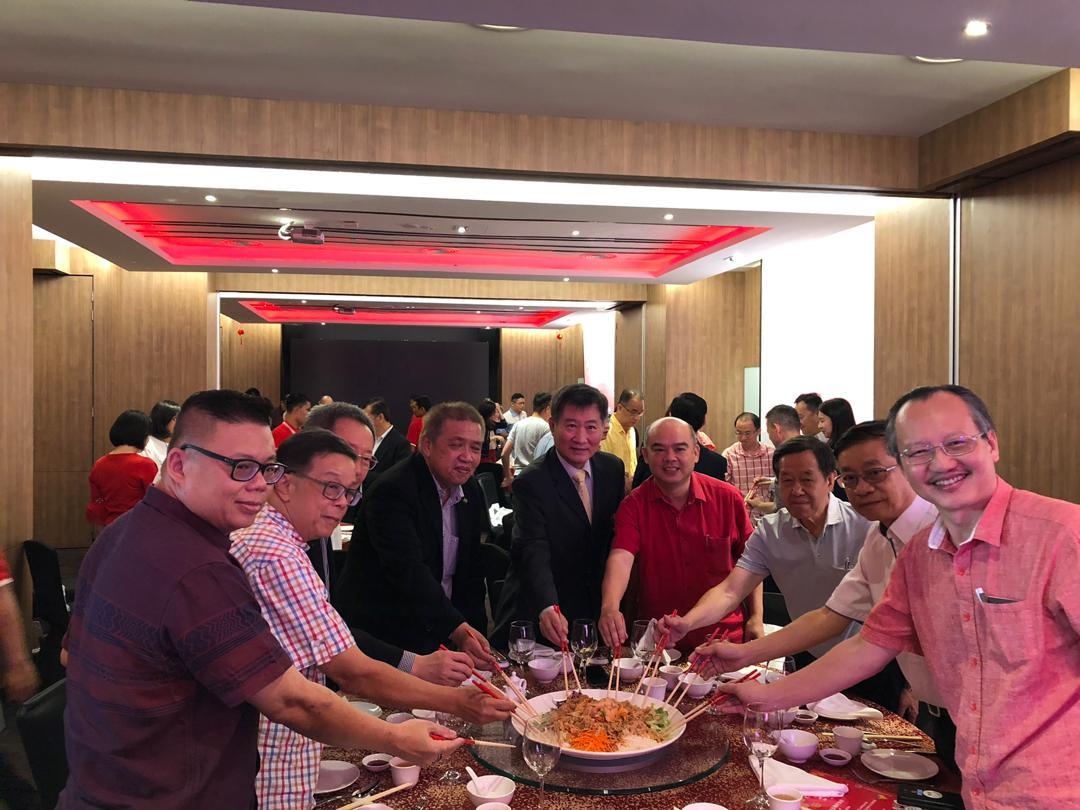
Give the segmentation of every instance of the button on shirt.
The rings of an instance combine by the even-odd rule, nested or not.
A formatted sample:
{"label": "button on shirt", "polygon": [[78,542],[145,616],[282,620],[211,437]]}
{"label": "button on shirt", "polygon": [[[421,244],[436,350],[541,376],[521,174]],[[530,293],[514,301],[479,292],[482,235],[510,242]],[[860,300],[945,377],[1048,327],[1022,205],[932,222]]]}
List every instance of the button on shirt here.
{"label": "button on shirt", "polygon": [[[913,537],[933,524],[937,517],[937,509],[917,495],[911,505],[886,529],[877,521],[872,522],[855,566],[843,579],[825,604],[829,609],[854,621],[863,622],[883,596],[898,555]],[[901,652],[897,660],[917,700],[936,706],[942,706],[942,701],[924,658],[909,652]]]}
{"label": "button on shirt", "polygon": [[636,433],[634,428],[624,429],[616,416],[612,413],[608,434],[601,443],[599,449],[617,456],[623,461],[625,474],[633,478],[637,465]]}
{"label": "button on shirt", "polygon": [[[231,553],[243,568],[263,614],[275,637],[288,654],[294,666],[309,680],[325,686],[325,677],[319,667],[355,645],[354,638],[342,618],[329,604],[326,588],[307,557],[306,543],[282,514],[268,504],[259,514],[253,524],[232,534]],[[314,790],[318,777],[322,745],[260,715],[258,744],[260,760],[256,789],[260,810],[299,810],[312,807]]]}
{"label": "button on shirt", "polygon": [[[763,518],[748,541],[737,566],[761,576],[772,576],[784,597],[790,616],[794,619],[825,604],[848,571],[854,568],[870,524],[845,502],[840,501],[830,494],[825,528],[821,538],[816,538],[785,509]],[[812,654],[820,657],[832,647],[855,632],[855,624],[845,634],[809,649]]]}
{"label": "button on shirt", "polygon": [[883,600],[871,613],[861,633],[866,640],[884,648],[924,654],[957,728],[956,759],[963,773],[964,806],[978,810],[1080,807],[1080,775],[1070,762],[1080,718],[1080,508],[1076,505],[1016,489],[1000,479],[970,541],[956,546],[940,521],[914,538],[898,559]]}
{"label": "button on shirt", "polygon": [[444,488],[438,480],[433,477],[441,507],[442,533],[442,570],[441,585],[445,595],[448,599],[452,598],[454,576],[456,572],[459,544],[459,538],[457,532],[457,519],[455,507],[464,497],[462,487],[459,485],[450,490]]}
{"label": "button on shirt", "polygon": [[[615,535],[612,548],[623,549],[635,555],[640,578],[640,597],[637,618],[655,618],[677,610],[684,615],[707,590],[723,581],[730,573],[742,553],[752,529],[742,496],[731,485],[698,473],[692,473],[688,500],[680,511],[668,502],[652,477],[633,490],[622,502],[615,516]],[[730,641],[741,642],[745,613],[741,604],[718,624]],[[692,631],[678,646],[688,652],[704,641],[712,627]]]}

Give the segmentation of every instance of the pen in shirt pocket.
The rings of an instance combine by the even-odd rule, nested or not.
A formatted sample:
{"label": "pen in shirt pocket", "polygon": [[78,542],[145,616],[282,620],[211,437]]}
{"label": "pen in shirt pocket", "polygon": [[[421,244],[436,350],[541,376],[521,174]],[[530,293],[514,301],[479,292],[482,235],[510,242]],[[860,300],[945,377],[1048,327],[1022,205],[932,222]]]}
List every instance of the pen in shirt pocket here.
{"label": "pen in shirt pocket", "polygon": [[1005,597],[997,597],[986,594],[982,587],[976,587],[975,592],[980,601],[986,604],[1014,604],[1022,600]]}

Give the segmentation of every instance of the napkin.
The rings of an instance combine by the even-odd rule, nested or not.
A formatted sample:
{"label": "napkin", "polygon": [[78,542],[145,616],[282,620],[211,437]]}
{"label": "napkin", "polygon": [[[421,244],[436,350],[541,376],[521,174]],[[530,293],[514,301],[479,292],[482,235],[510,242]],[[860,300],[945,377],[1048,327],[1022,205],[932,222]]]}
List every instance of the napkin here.
{"label": "napkin", "polygon": [[861,719],[872,720],[882,720],[883,716],[881,712],[866,705],[852,700],[840,693],[836,693],[816,703],[813,710],[821,714],[831,715],[838,714],[842,715],[851,714]]}
{"label": "napkin", "polygon": [[[766,759],[764,782],[766,789],[776,786],[784,786],[796,789],[807,796],[824,797],[835,797],[844,796],[848,791],[848,785],[819,777],[794,766],[771,759]],[[756,757],[750,757],[750,765],[759,782],[761,775]]]}

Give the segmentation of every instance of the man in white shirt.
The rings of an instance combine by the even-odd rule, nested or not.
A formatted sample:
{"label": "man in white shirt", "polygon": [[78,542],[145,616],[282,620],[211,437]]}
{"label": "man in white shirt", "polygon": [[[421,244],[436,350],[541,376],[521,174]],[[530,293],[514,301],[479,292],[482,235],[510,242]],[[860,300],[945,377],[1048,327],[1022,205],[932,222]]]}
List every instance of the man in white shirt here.
{"label": "man in white shirt", "polygon": [[518,422],[527,418],[525,407],[525,394],[516,392],[511,395],[510,407],[502,416],[507,425],[511,427]]}
{"label": "man in white shirt", "polygon": [[502,462],[504,469],[504,486],[509,486],[516,472],[521,471],[536,459],[535,450],[541,438],[550,432],[550,422],[552,395],[546,392],[538,392],[533,399],[533,411],[532,415],[520,421],[512,427],[504,446],[502,454]]}

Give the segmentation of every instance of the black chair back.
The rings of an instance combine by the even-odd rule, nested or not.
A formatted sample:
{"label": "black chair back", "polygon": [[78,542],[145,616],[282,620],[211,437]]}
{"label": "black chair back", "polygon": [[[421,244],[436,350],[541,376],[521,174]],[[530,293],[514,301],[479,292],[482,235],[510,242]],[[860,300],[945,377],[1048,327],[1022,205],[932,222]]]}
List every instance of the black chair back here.
{"label": "black chair back", "polygon": [[480,547],[480,560],[484,578],[488,593],[492,614],[497,609],[502,589],[510,563],[510,555],[506,550],[493,543],[483,543]]}
{"label": "black chair back", "polygon": [[785,600],[782,594],[766,591],[763,594],[763,623],[784,626],[791,622]]}
{"label": "black chair back", "polygon": [[480,485],[484,498],[486,506],[489,510],[492,505],[499,503],[498,490],[495,478],[490,472],[481,472],[476,475],[477,481]]}
{"label": "black chair back", "polygon": [[37,651],[34,655],[34,660],[44,685],[52,684],[64,677],[65,673],[60,663],[61,644],[69,623],[69,612],[61,576],[59,557],[56,550],[38,541],[31,540],[23,543],[23,548],[30,571],[32,582],[32,617],[41,629]]}
{"label": "black chair back", "polygon": [[62,679],[32,697],[19,708],[16,714],[16,723],[30,767],[44,806],[50,810],[55,807],[68,778],[68,768],[64,739],[64,713],[66,705],[66,680]]}

